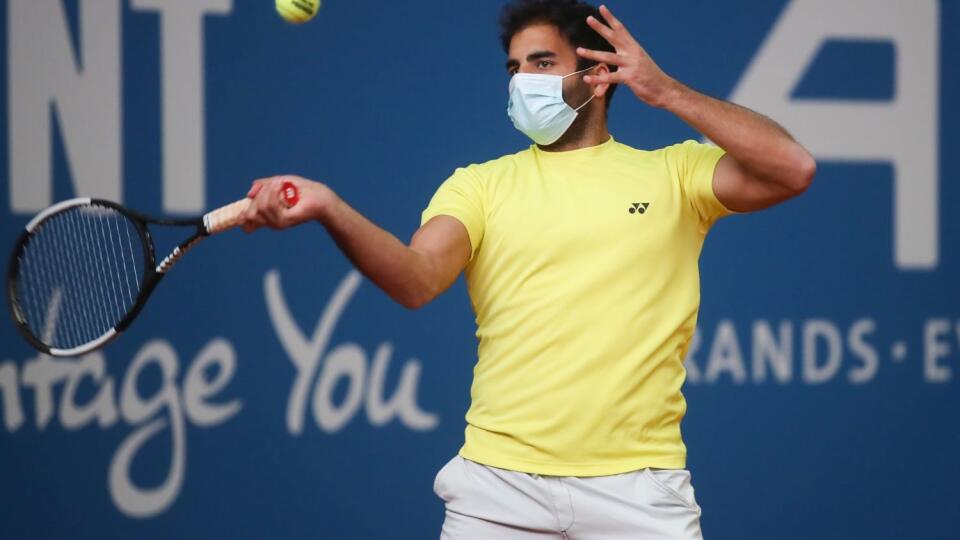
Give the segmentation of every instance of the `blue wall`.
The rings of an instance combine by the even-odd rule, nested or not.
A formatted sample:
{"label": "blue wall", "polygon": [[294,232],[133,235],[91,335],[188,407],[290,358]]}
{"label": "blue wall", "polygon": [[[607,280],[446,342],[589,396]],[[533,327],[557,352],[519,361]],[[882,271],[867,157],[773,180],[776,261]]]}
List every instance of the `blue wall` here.
{"label": "blue wall", "polygon": [[[63,381],[44,399],[25,375],[57,371],[20,340],[11,324],[0,324],[0,407],[5,415],[0,439],[0,537],[278,538],[430,538],[438,535],[443,507],[431,490],[434,473],[460,446],[475,350],[472,315],[462,281],[422,311],[406,312],[364,279],[339,305],[331,297],[358,284],[349,264],[319,225],[286,232],[228,233],[197,248],[166,280],[129,332],[85,365],[106,361],[103,376],[76,375],[70,399]],[[960,223],[951,212],[960,201],[960,179],[947,159],[960,151],[950,128],[959,121],[960,45],[951,23],[960,23],[960,3],[941,2],[938,27],[910,29],[926,35],[943,31],[939,41],[937,126],[931,125],[939,152],[937,261],[921,269],[898,263],[895,256],[894,181],[898,168],[888,159],[822,158],[816,183],[806,195],[772,210],[723,220],[712,230],[702,256],[702,310],[683,427],[706,538],[955,538],[959,498],[960,410]],[[505,117],[507,79],[497,36],[498,2],[328,2],[312,23],[295,28],[276,18],[270,2],[234,1],[228,14],[206,17],[203,22],[207,209],[239,198],[255,177],[290,171],[327,182],[361,212],[403,239],[409,239],[433,190],[457,167],[514,152],[528,144]],[[687,2],[622,2],[611,6],[667,72],[708,94],[730,97],[786,7],[787,1]],[[179,214],[163,207],[161,29],[158,16],[122,1],[122,203],[152,214]],[[825,44],[792,93],[792,99],[884,104],[903,94],[895,81],[902,42],[849,38]],[[622,88],[611,106],[611,130],[619,140],[640,148],[666,145],[698,135],[671,114],[647,108]],[[306,355],[319,362],[312,378],[300,373],[291,358],[293,333],[310,337],[329,306],[343,306],[325,348]],[[19,180],[0,173],[0,248],[7,251],[33,212],[15,210],[9,187]],[[202,401],[229,407],[216,416],[191,403],[188,370],[202,356],[213,359],[205,380],[222,378],[224,385]],[[53,123],[53,201],[75,196],[66,139]],[[778,379],[762,360],[762,334],[771,327],[792,371]],[[9,103],[10,22],[13,0],[3,3],[0,101]],[[80,1],[63,1],[73,48],[88,37],[79,25]],[[101,419],[71,422],[70,402],[86,403],[101,396]],[[10,171],[10,104],[0,120],[0,171]],[[376,417],[376,405],[406,384],[404,413]],[[150,435],[143,447],[131,447],[129,478],[109,472],[138,434]],[[376,352],[390,355],[382,391],[372,383]],[[122,502],[125,493],[166,486],[166,491],[138,503]],[[160,396],[155,409],[137,417],[137,400]],[[363,378],[336,377],[335,366],[351,365]],[[165,382],[159,359],[178,370]],[[821,367],[822,377],[804,371],[805,360]],[[300,377],[305,395],[291,397]],[[160,234],[161,245],[179,238]],[[296,324],[281,320],[287,309]]]}

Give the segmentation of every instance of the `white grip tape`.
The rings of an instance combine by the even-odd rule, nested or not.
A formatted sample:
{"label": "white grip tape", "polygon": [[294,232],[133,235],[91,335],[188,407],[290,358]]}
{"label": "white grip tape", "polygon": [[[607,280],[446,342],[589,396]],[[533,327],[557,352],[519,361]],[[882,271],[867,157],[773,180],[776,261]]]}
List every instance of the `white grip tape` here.
{"label": "white grip tape", "polygon": [[221,232],[234,227],[239,224],[241,216],[251,203],[251,199],[243,199],[230,204],[210,212],[203,217],[203,222],[206,229],[209,234],[213,234]]}

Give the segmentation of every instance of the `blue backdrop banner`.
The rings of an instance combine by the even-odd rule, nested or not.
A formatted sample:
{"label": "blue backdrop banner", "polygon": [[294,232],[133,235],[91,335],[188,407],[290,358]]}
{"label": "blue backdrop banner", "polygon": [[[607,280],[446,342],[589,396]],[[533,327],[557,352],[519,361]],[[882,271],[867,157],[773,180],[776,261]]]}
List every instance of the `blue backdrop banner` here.
{"label": "blue backdrop banner", "polygon": [[[946,0],[748,0],[717,2],[621,2],[610,6],[667,73],[702,91],[752,107],[782,123],[817,157],[820,171],[808,193],[772,210],[724,219],[710,232],[701,258],[702,302],[699,326],[687,360],[685,438],[706,538],[957,538],[960,439],[960,223],[949,210],[960,201],[960,177],[948,164],[960,148],[949,127],[960,122],[960,38],[948,29],[960,21],[960,3]],[[5,320],[0,329],[0,538],[436,538],[443,519],[442,503],[432,492],[433,475],[461,446],[476,346],[473,316],[463,283],[416,312],[403,309],[357,273],[318,224],[283,232],[230,232],[197,248],[167,277],[131,330],[104,350],[71,360],[37,355]],[[0,245],[4,258],[33,214],[59,200],[82,195],[111,199],[152,215],[193,216],[243,196],[254,178],[290,172],[324,181],[367,217],[406,241],[435,189],[455,168],[512,153],[530,145],[506,117],[507,83],[496,18],[503,2],[363,2],[330,0],[307,25],[287,25],[268,0],[5,0],[0,11],[0,103]],[[610,107],[610,129],[619,142],[654,149],[699,136],[676,117],[644,105],[622,88]],[[160,234],[161,252],[180,237]]]}

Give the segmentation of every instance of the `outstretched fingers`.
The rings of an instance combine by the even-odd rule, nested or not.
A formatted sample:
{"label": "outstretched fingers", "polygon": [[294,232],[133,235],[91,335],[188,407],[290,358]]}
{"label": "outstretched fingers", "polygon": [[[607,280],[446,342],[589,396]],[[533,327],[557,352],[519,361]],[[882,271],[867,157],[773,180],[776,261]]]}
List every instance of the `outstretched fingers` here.
{"label": "outstretched fingers", "polygon": [[587,16],[587,24],[611,44],[616,46],[615,42],[617,39],[616,33],[612,29],[601,22],[593,16]]}
{"label": "outstretched fingers", "polygon": [[619,52],[629,51],[638,45],[638,44],[626,27],[613,14],[609,9],[602,5],[600,11],[604,21],[601,21],[592,16],[587,16],[587,24],[605,39]]}
{"label": "outstretched fingers", "polygon": [[599,9],[604,19],[615,32],[619,33],[623,32],[627,32],[625,27],[613,14],[605,5],[601,5]]}
{"label": "outstretched fingers", "polygon": [[605,74],[593,75],[588,75],[584,77],[584,82],[588,84],[618,84],[623,82],[622,75],[618,72],[610,72]]}
{"label": "outstretched fingers", "polygon": [[576,51],[579,56],[598,62],[620,66],[624,64],[625,58],[615,53],[604,51],[600,51],[588,49],[579,46]]}

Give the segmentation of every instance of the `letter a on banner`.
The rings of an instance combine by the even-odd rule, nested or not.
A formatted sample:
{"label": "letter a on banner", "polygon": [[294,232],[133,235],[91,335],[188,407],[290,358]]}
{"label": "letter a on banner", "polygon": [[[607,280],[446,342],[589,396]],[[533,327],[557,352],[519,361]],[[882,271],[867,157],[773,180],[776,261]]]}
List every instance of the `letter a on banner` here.
{"label": "letter a on banner", "polygon": [[[936,268],[939,258],[938,219],[939,19],[938,0],[791,0],[732,95],[731,100],[770,115],[786,126],[818,159],[841,161],[885,161],[894,164],[894,259],[897,267],[908,270],[928,270]],[[791,98],[791,93],[805,74],[820,47],[831,39],[893,42],[895,50],[895,95],[889,102]]]}

